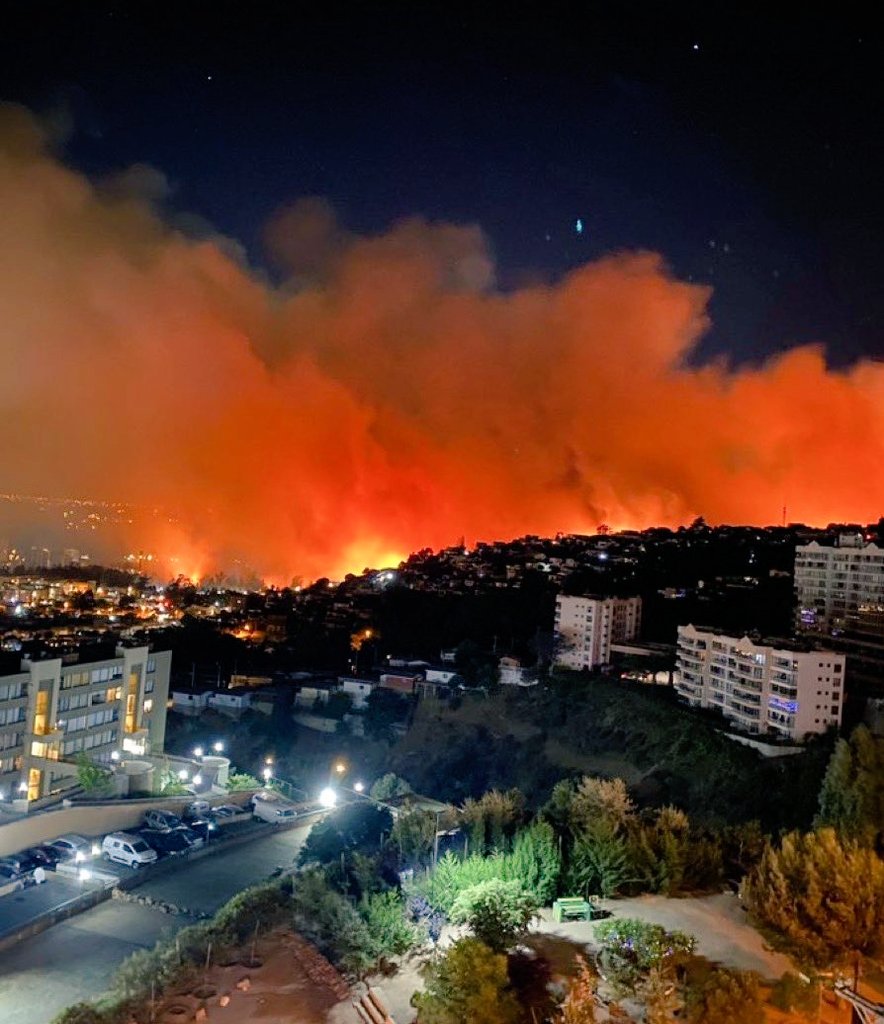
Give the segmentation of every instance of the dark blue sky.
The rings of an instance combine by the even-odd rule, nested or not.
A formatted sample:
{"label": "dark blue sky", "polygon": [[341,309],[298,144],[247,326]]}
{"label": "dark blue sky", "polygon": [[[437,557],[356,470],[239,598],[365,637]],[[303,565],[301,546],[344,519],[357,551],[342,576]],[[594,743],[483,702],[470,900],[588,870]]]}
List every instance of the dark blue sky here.
{"label": "dark blue sky", "polygon": [[0,98],[23,102],[43,114],[69,115],[74,130],[62,148],[65,160],[98,175],[138,162],[162,168],[173,185],[169,213],[194,212],[243,242],[254,263],[261,263],[261,226],[280,205],[302,195],[327,196],[352,230],[375,232],[406,215],[480,223],[492,242],[505,288],[536,277],[553,278],[578,263],[627,246],[662,251],[678,275],[714,285],[713,328],[698,358],[724,353],[740,363],[801,342],[824,341],[832,364],[843,365],[863,354],[884,356],[884,215],[884,142],[878,125],[882,39],[856,7],[829,8],[827,16],[772,14],[745,4],[590,4],[472,5],[399,4],[313,5],[261,3],[48,4],[10,3],[0,53]]}

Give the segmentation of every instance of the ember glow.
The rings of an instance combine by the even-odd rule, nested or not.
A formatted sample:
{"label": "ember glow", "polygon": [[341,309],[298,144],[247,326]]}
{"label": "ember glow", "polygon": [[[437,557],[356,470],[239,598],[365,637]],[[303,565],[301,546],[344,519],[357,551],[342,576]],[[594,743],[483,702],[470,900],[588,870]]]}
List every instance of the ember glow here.
{"label": "ember glow", "polygon": [[6,386],[0,460],[0,490],[28,493],[93,495],[175,510],[177,521],[120,541],[178,561],[193,576],[240,561],[271,579],[310,578],[389,564],[417,548],[524,534],[675,524],[702,513],[710,522],[777,522],[786,503],[790,519],[817,522],[876,519],[884,506],[884,368],[864,361],[847,372],[828,372],[820,348],[806,344],[760,367],[731,372],[724,364],[691,369],[685,362],[706,326],[707,289],[675,280],[657,253],[622,253],[584,266],[555,284],[498,290],[490,247],[478,228],[407,220],[376,237],[349,236],[322,202],[304,201],[281,213],[266,230],[272,258],[287,269],[287,283],[273,287],[243,264],[233,243],[221,238],[193,239],[172,228],[155,205],[160,175],[137,168],[113,182],[92,183],[50,155],[32,118],[20,108],[0,108],[0,350]]}

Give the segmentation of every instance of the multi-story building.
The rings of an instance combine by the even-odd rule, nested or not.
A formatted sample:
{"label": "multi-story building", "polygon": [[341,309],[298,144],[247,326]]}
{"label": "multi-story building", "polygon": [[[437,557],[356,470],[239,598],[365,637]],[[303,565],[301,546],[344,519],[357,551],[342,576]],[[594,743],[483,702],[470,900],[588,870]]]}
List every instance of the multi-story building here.
{"label": "multi-story building", "polygon": [[862,534],[840,534],[834,546],[824,546],[815,541],[795,548],[795,587],[797,600],[796,625],[799,630],[823,633],[847,629],[868,617],[884,614],[884,549],[873,543],[865,543]]}
{"label": "multi-story building", "polygon": [[851,696],[858,704],[868,697],[881,697],[884,692],[884,547],[866,541],[860,533],[839,534],[833,546],[821,545],[815,541],[795,548],[796,629],[800,633],[816,637],[821,643],[847,655],[847,665],[851,683]]}
{"label": "multi-story building", "polygon": [[845,682],[845,656],[828,650],[816,650],[812,646],[778,640],[763,641],[745,636],[738,638],[711,630],[688,625],[678,627],[677,666],[674,684],[679,695],[691,705],[717,709],[740,730],[756,734],[771,734],[784,739],[796,740],[840,726]]}
{"label": "multi-story building", "polygon": [[0,792],[5,798],[26,796],[31,801],[55,795],[77,784],[77,756],[86,755],[95,762],[109,762],[127,754],[137,756],[163,750],[171,652],[152,652],[146,647],[117,647],[114,657],[98,661],[68,663],[67,659],[23,660],[17,674],[0,676]]}
{"label": "multi-story building", "polygon": [[593,668],[609,664],[611,660],[611,644],[635,638],[639,633],[641,618],[641,597],[621,597],[571,596],[559,594],[556,601],[555,632],[556,665],[576,670]]}

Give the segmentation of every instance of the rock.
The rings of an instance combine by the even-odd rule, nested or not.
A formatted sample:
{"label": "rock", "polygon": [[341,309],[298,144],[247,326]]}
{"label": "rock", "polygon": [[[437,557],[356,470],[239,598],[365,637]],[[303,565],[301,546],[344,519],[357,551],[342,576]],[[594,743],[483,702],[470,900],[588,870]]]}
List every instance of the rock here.
{"label": "rock", "polygon": [[203,1021],[207,1019],[208,1015],[207,1011],[205,1007],[199,1007],[196,1011],[194,1017],[195,1021]]}
{"label": "rock", "polygon": [[250,990],[251,985],[250,978],[246,977],[236,983],[236,988],[241,991],[245,992]]}
{"label": "rock", "polygon": [[230,1002],[230,996],[225,994],[219,998],[219,1005],[222,1007],[226,1007]]}

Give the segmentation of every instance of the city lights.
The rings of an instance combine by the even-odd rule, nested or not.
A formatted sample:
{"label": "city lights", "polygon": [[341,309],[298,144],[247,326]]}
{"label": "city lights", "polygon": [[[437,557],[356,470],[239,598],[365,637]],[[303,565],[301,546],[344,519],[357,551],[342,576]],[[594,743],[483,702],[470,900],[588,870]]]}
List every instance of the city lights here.
{"label": "city lights", "polygon": [[363,793],[365,786],[363,782],[357,781],[354,785],[355,792],[359,793]]}
{"label": "city lights", "polygon": [[195,747],[192,755],[196,758],[202,758],[204,755],[204,749],[200,746]]}
{"label": "city lights", "polygon": [[217,753],[221,753],[224,749],[224,743],[221,741],[216,741],[213,745],[213,750]]}

